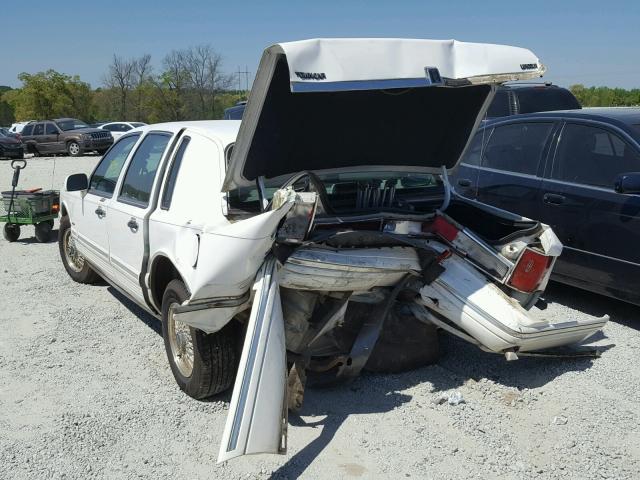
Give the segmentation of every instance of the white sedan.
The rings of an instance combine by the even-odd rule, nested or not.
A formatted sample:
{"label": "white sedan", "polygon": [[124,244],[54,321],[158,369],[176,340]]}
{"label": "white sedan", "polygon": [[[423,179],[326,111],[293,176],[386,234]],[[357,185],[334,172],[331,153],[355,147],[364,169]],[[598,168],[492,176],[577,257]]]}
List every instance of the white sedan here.
{"label": "white sedan", "polygon": [[112,122],[101,125],[98,128],[110,131],[115,141],[127,132],[135,128],[147,125],[146,123],[140,122]]}

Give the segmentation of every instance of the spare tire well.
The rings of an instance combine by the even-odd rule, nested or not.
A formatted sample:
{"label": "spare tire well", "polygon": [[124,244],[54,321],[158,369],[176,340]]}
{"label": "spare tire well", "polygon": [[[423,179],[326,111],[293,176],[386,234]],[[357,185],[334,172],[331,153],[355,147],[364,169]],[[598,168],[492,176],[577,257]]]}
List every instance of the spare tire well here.
{"label": "spare tire well", "polygon": [[164,256],[159,256],[154,261],[150,273],[150,287],[154,305],[159,309],[161,308],[163,296],[167,286],[173,279],[178,279],[184,282],[178,271],[170,260]]}

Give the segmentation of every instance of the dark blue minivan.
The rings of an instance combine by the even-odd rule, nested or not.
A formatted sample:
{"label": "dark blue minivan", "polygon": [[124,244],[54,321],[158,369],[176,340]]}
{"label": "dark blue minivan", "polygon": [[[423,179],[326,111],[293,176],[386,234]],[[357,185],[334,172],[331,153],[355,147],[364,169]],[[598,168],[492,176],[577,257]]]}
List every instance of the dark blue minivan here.
{"label": "dark blue minivan", "polygon": [[640,305],[640,108],[596,108],[590,109],[517,115],[486,122],[474,138],[451,182],[459,194],[551,225],[564,245],[564,250],[555,267],[553,279],[564,283]]}

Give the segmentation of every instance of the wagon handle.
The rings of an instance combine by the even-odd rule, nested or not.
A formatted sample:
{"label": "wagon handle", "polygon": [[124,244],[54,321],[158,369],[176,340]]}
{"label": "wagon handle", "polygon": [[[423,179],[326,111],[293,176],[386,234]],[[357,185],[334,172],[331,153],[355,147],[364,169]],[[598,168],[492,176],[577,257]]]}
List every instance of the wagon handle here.
{"label": "wagon handle", "polygon": [[24,169],[27,165],[26,160],[22,159],[16,159],[11,162],[11,166],[14,170],[14,172],[12,182],[12,186],[14,190],[18,183],[20,174],[20,170]]}

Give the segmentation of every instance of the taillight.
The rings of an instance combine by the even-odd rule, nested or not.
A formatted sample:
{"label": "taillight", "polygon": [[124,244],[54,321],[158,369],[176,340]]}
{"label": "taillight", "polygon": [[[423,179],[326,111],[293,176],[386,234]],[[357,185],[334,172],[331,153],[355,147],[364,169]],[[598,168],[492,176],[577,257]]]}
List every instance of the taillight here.
{"label": "taillight", "polygon": [[58,213],[59,211],[59,204],[52,204],[51,209],[51,213]]}
{"label": "taillight", "polygon": [[521,292],[532,292],[536,290],[540,284],[547,270],[552,263],[553,257],[547,256],[529,248],[526,248],[520,257],[512,274],[507,284]]}

